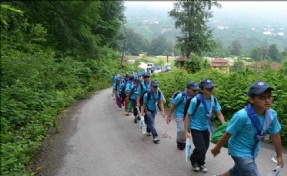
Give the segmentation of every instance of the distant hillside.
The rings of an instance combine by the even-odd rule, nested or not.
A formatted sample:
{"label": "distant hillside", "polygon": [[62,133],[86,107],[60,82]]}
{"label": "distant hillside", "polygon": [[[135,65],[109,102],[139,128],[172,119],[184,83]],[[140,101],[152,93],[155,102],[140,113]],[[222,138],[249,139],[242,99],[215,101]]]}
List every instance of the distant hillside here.
{"label": "distant hillside", "polygon": [[[237,4],[227,4],[226,6],[224,1],[223,7],[219,9],[213,9],[214,13],[214,17],[210,19],[209,26],[214,29],[214,37],[222,42],[224,45],[229,46],[232,41],[238,39],[242,45],[247,50],[260,45],[263,43],[272,44],[272,43],[276,44],[278,48],[282,49],[287,47],[287,22],[286,24],[287,14],[287,2],[285,6],[270,7],[269,11],[264,10],[267,4],[259,5],[254,7],[250,6],[236,6],[236,8],[231,6]],[[160,8],[154,5],[146,6],[139,6],[135,4],[127,7],[125,13],[127,21],[126,26],[131,28],[136,32],[140,34],[149,41],[161,34],[163,34],[172,41],[175,41],[176,35],[180,33],[174,28],[174,21],[168,16],[168,12],[170,9],[164,7]]]}

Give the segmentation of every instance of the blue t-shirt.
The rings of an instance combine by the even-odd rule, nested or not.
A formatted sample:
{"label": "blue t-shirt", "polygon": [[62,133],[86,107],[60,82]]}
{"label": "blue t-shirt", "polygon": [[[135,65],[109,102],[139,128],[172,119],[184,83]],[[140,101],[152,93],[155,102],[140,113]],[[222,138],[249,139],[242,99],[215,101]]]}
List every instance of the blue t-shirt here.
{"label": "blue t-shirt", "polygon": [[[147,100],[148,96],[148,93],[145,94],[143,98],[143,103],[147,105],[146,106],[149,110],[154,111],[156,110],[156,105],[158,102],[159,101],[163,100],[163,96],[161,95],[160,94],[158,89],[156,93],[151,92],[150,98],[151,99]],[[154,96],[151,95],[153,94]]]}
{"label": "blue t-shirt", "polygon": [[[207,119],[206,112],[202,103],[201,102],[197,109],[195,113],[194,110],[197,103],[197,97],[195,97],[191,100],[187,113],[190,115],[194,112],[189,122],[189,128],[201,131],[208,130],[209,128],[209,120]],[[217,112],[221,110],[221,107],[218,101],[215,103],[214,99],[212,97],[212,100],[205,100],[208,109],[209,111],[212,104],[212,111],[213,111]]]}
{"label": "blue t-shirt", "polygon": [[[141,84],[142,86],[139,85],[136,92],[137,95],[142,95],[143,92],[147,90],[150,90],[150,82],[148,83],[142,82]],[[141,90],[141,86],[142,88],[144,90]]]}
{"label": "blue t-shirt", "polygon": [[[252,157],[252,150],[255,143],[255,136],[257,133],[257,131],[247,114],[247,113],[244,108],[234,114],[226,130],[226,132],[232,134],[232,135],[228,142],[228,152],[231,156],[238,157]],[[274,134],[278,133],[281,129],[277,116],[277,113],[273,110],[271,109],[272,114],[274,118],[272,123],[270,127],[267,129],[270,133],[270,134]],[[264,116],[261,116],[257,114],[257,118],[259,119],[261,126],[264,124],[265,118]],[[259,152],[259,151],[261,144],[260,141],[255,151],[254,156],[256,158]]]}
{"label": "blue t-shirt", "polygon": [[[131,99],[136,99],[136,91],[137,91],[138,85],[135,84],[132,84],[132,86],[130,87],[129,92],[131,92],[131,95],[130,96]],[[132,92],[131,92],[132,91]]]}
{"label": "blue t-shirt", "polygon": [[129,91],[130,91],[132,84],[129,80],[126,84],[125,91],[126,96],[127,96]]}
{"label": "blue t-shirt", "polygon": [[178,95],[170,102],[175,105],[175,108],[174,113],[176,118],[184,118],[184,110],[185,104],[187,100],[190,96],[189,97],[187,92],[183,93],[176,94]]}
{"label": "blue t-shirt", "polygon": [[115,91],[114,92],[115,96],[116,94],[120,94],[120,90],[122,86],[122,84],[118,83],[119,84],[115,83],[113,88],[114,88]]}

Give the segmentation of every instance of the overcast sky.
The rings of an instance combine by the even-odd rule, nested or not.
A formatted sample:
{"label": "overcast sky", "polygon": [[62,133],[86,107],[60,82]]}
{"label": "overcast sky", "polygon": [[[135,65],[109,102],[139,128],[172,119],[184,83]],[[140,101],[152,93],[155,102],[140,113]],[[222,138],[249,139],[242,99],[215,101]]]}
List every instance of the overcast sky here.
{"label": "overcast sky", "polygon": [[[244,10],[251,9],[249,10],[254,9],[265,11],[263,10],[274,10],[274,11],[278,10],[282,11],[285,10],[287,15],[287,1],[218,1],[222,6],[222,8],[235,9],[233,8],[240,9],[246,9]],[[127,8],[132,6],[133,7],[137,6],[138,7],[147,8],[145,7],[154,8],[159,8],[161,9],[172,10],[174,1],[125,1]]]}

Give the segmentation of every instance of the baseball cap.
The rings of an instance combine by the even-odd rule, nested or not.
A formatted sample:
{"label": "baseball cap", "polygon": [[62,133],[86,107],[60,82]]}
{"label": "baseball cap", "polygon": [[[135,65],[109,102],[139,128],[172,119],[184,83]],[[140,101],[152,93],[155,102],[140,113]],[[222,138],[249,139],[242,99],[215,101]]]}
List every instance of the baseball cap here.
{"label": "baseball cap", "polygon": [[145,73],[141,76],[146,77],[150,77],[150,74],[146,73]]}
{"label": "baseball cap", "polygon": [[140,84],[141,82],[141,80],[137,78],[133,80],[135,81],[133,82]]}
{"label": "baseball cap", "polygon": [[129,75],[129,80],[133,80],[134,78],[135,77],[131,75],[130,77]]}
{"label": "baseball cap", "polygon": [[121,77],[117,77],[116,79],[117,81],[121,81],[122,78]]}
{"label": "baseball cap", "polygon": [[215,87],[214,83],[209,79],[205,79],[201,81],[199,85],[199,86],[202,90],[202,88],[207,88],[207,89]]}
{"label": "baseball cap", "polygon": [[198,90],[199,89],[198,85],[194,82],[189,82],[186,87],[187,88],[194,90]]}
{"label": "baseball cap", "polygon": [[251,97],[253,95],[259,95],[263,93],[267,90],[274,90],[274,89],[264,82],[262,81],[258,81],[256,82],[250,86],[250,87],[248,91],[248,96]]}
{"label": "baseball cap", "polygon": [[159,85],[158,81],[154,80],[152,81],[151,82],[151,86],[154,86],[155,87]]}

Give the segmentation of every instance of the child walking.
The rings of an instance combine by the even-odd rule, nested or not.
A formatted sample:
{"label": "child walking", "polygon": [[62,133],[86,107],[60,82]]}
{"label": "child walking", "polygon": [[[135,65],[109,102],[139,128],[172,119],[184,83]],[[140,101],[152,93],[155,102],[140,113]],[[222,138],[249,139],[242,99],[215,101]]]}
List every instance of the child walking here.
{"label": "child walking", "polygon": [[206,153],[209,147],[210,141],[210,134],[212,131],[211,123],[212,117],[212,112],[215,111],[218,117],[222,124],[225,123],[224,117],[221,112],[221,107],[219,103],[216,98],[212,96],[215,85],[213,83],[210,79],[204,79],[199,83],[200,93],[191,100],[185,119],[185,123],[184,130],[186,139],[192,137],[193,143],[195,147],[190,157],[192,167],[195,172],[199,172],[200,171],[204,173],[208,171],[207,167],[205,165],[205,161]]}
{"label": "child walking", "polygon": [[220,152],[220,150],[228,141],[228,152],[231,156],[234,161],[235,165],[228,171],[221,175],[226,176],[260,176],[255,160],[259,152],[261,145],[261,141],[264,140],[264,134],[265,130],[269,131],[271,135],[273,144],[275,145],[275,150],[276,152],[278,165],[282,167],[284,166],[284,162],[282,156],[282,147],[281,138],[279,134],[281,127],[278,120],[276,111],[271,109],[272,101],[272,89],[266,82],[258,81],[250,86],[248,93],[248,99],[250,104],[240,110],[234,114],[226,130],[226,131],[222,137],[211,151],[215,158]]}

